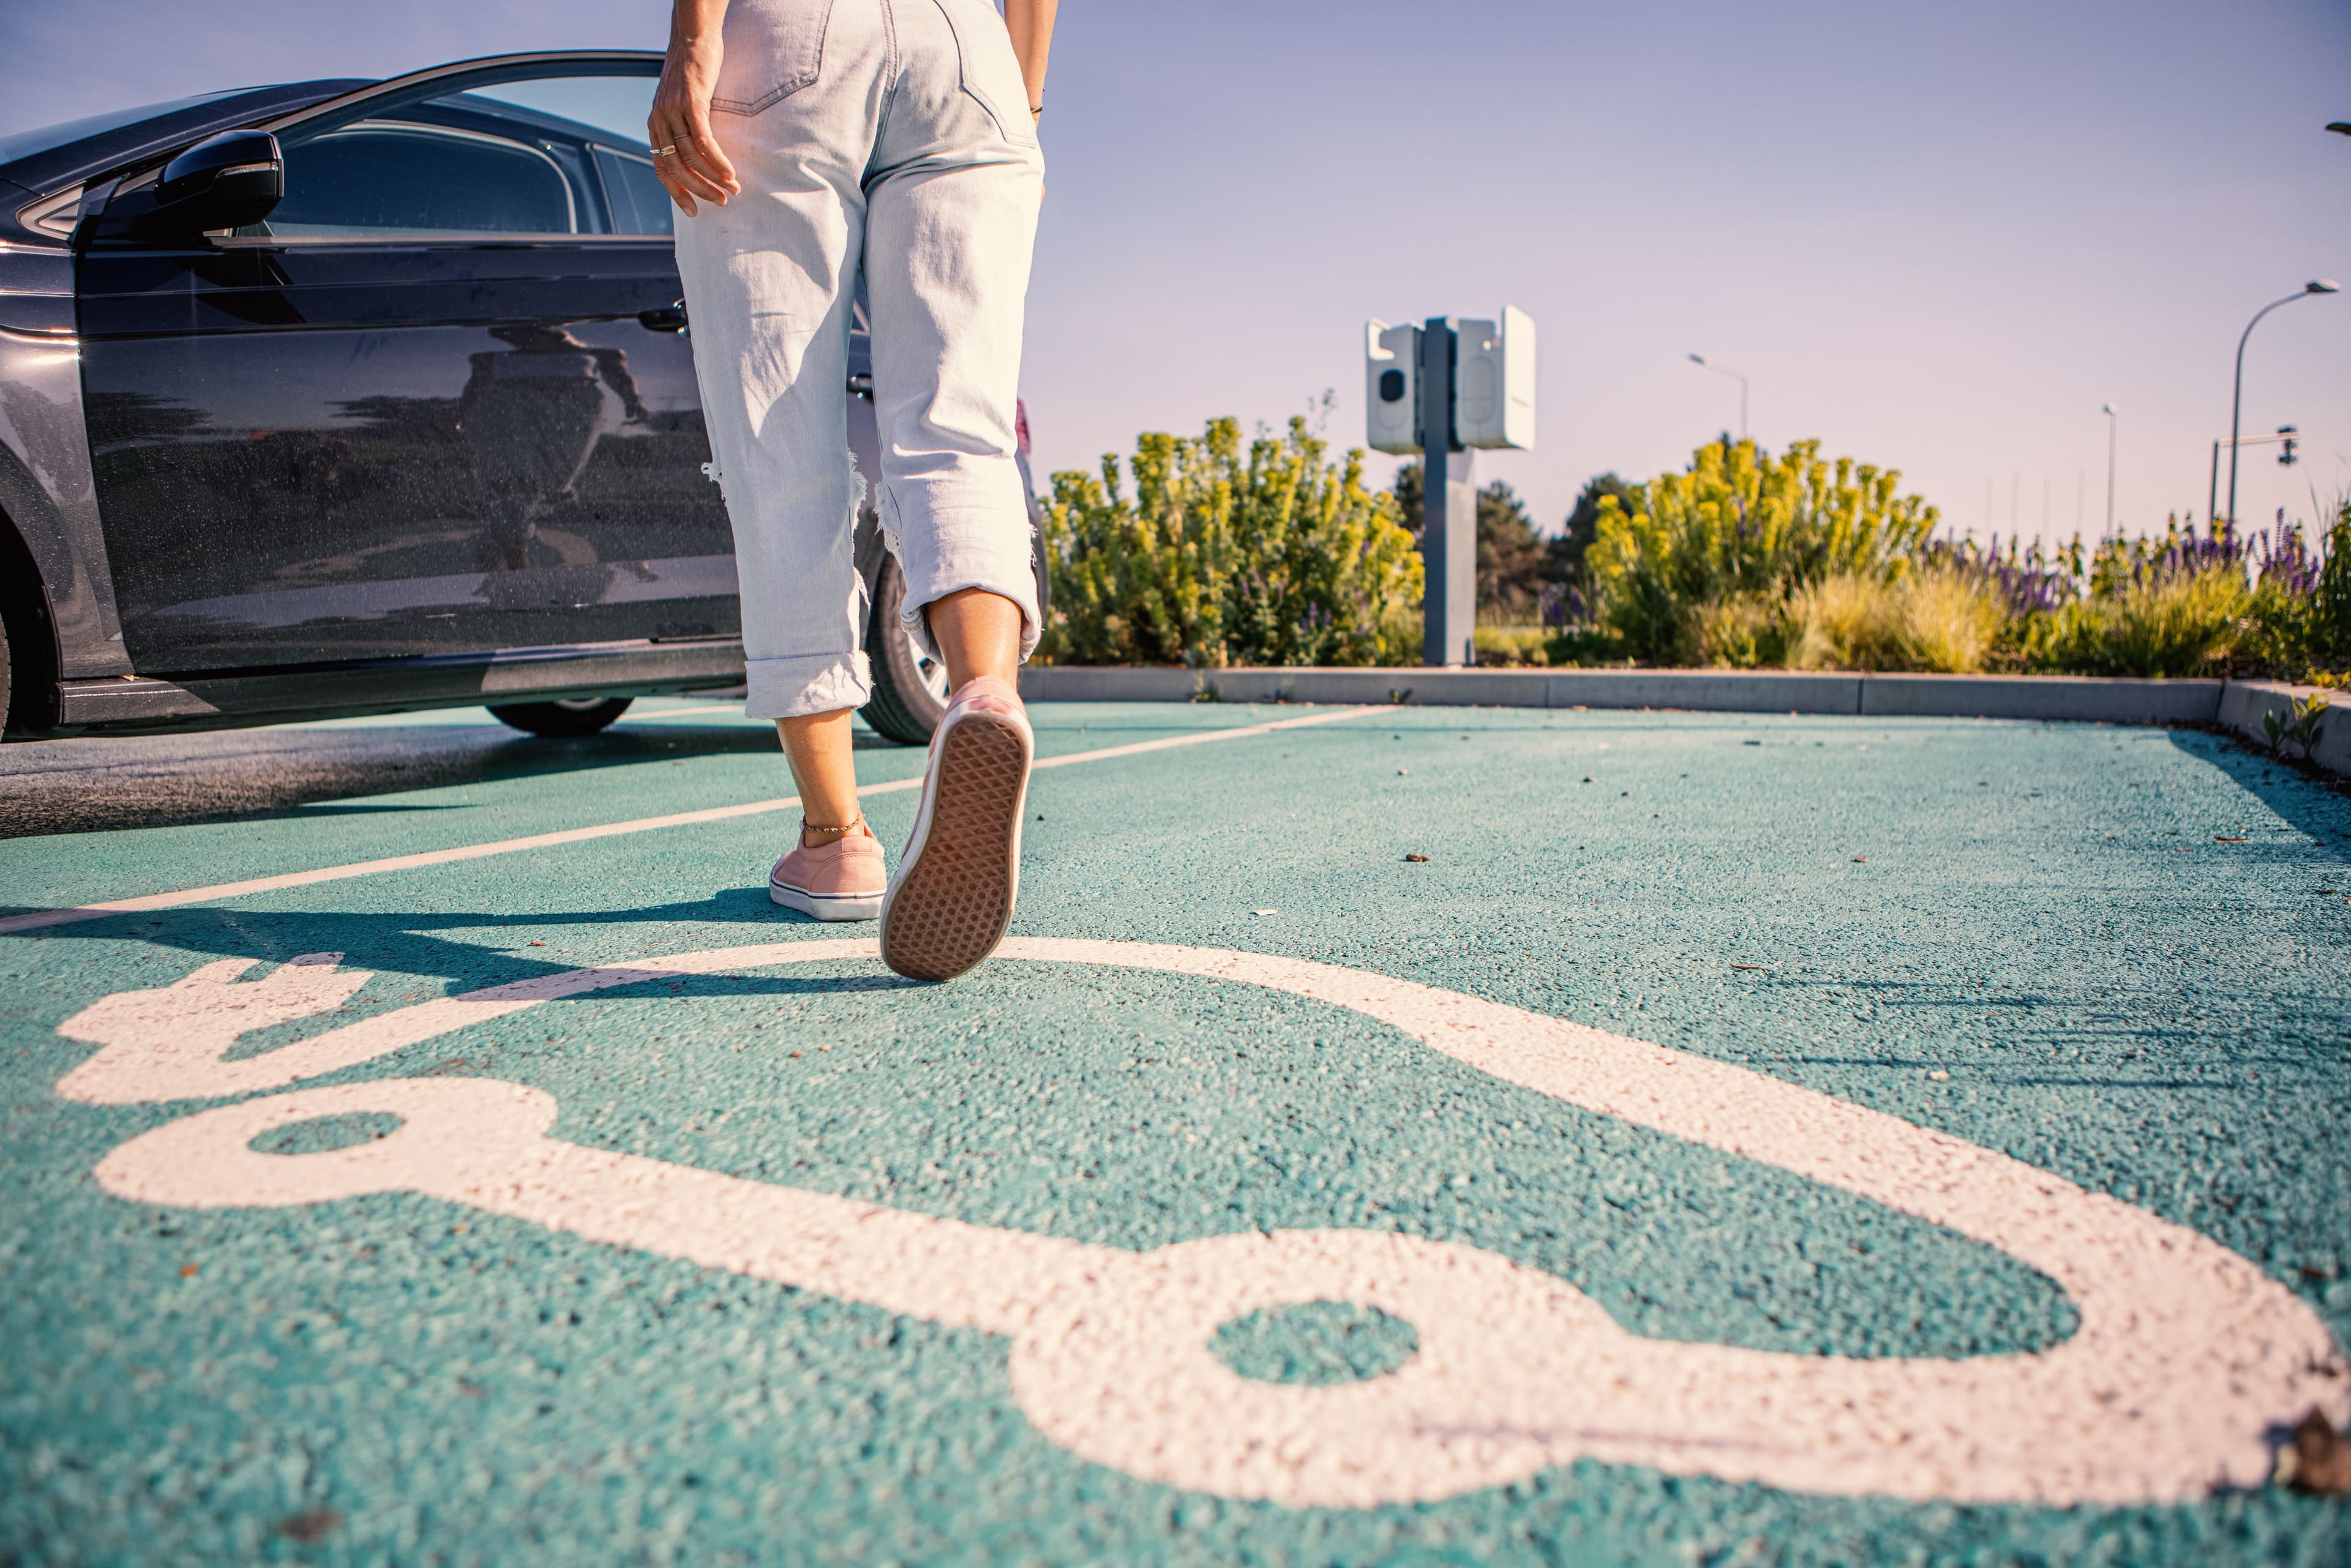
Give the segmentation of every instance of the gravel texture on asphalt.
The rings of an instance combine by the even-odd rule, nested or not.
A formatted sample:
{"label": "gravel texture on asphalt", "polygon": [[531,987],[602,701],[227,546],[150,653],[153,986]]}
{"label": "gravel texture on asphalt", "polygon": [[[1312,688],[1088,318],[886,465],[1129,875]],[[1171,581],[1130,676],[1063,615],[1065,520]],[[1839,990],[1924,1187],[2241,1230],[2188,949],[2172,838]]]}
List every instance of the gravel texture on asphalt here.
{"label": "gravel texture on asphalt", "polygon": [[[774,909],[760,882],[795,818],[782,811],[0,936],[0,1561],[449,1563],[2316,1563],[2351,1560],[2343,1505],[2254,1484],[2170,1504],[2052,1506],[1851,1497],[1586,1458],[1434,1500],[1318,1508],[1182,1490],[1075,1456],[1023,1414],[1003,1337],[404,1192],[277,1208],[193,1207],[114,1197],[95,1173],[126,1141],[223,1102],[78,1103],[57,1087],[96,1048],[58,1030],[110,995],[170,986],[222,959],[256,960],[238,985],[320,952],[371,976],[331,1010],[245,1032],[230,1062],[435,998],[664,954],[856,936]],[[1409,708],[1038,773],[1031,789],[1016,936],[1171,944],[1307,959],[1434,987],[1741,1067],[1997,1151],[2214,1240],[2308,1307],[2339,1343],[2351,1331],[2351,799],[2200,732],[2015,723]],[[2065,1290],[2011,1255],[1819,1181],[1535,1093],[1439,1054],[1360,1010],[1198,974],[1003,959],[933,988],[848,958],[728,974],[663,974],[465,1024],[302,1085],[494,1078],[552,1095],[566,1144],[987,1228],[1121,1249],[1318,1228],[1463,1244],[1573,1283],[1620,1327],[1653,1340],[1812,1356],[1970,1359],[2052,1350],[2083,1327]],[[694,707],[582,743],[533,743],[461,716],[0,752],[9,831],[0,908],[71,904],[789,794],[762,726]],[[1217,1327],[1209,1352],[1244,1379],[1319,1391],[1398,1374],[1424,1347],[1409,1320],[1365,1306],[1323,1302],[1244,1313]],[[1041,758],[1297,716],[1272,707],[1052,706],[1034,709]],[[262,1134],[260,1154],[360,1146],[391,1128],[363,1116]],[[893,853],[915,809],[908,790],[867,802]],[[127,772],[161,821],[132,829],[105,801]],[[867,781],[914,777],[921,753],[862,752]],[[2053,1440],[2095,1448],[2116,1434],[2089,1421]]]}

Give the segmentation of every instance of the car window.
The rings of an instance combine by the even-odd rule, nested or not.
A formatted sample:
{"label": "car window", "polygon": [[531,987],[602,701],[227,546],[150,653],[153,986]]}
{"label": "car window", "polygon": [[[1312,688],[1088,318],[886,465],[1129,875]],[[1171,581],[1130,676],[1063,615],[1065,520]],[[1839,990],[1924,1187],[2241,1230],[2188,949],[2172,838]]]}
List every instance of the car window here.
{"label": "car window", "polygon": [[673,203],[655,173],[649,155],[599,146],[593,150],[615,234],[669,235],[674,232]]}
{"label": "car window", "polygon": [[284,149],[287,192],[266,223],[272,235],[298,237],[459,234],[567,234],[580,231],[578,204],[561,166],[541,148],[470,131],[388,120],[362,121]]}
{"label": "car window", "polygon": [[654,84],[651,77],[601,76],[475,83],[464,91],[387,101],[359,120],[340,121],[307,135],[296,127],[281,137],[286,164],[286,195],[266,223],[240,232],[295,239],[572,234],[668,236],[673,229],[668,198],[655,177],[643,130]]}

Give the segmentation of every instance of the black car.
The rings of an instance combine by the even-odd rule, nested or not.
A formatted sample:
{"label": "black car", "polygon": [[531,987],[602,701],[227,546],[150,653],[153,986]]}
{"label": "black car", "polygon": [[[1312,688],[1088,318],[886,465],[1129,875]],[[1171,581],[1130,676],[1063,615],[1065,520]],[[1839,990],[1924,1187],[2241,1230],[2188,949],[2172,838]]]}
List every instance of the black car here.
{"label": "black car", "polygon": [[[660,56],[631,50],[482,58],[377,82],[331,79],[214,94],[0,139],[0,694],[10,737],[203,727],[483,703],[507,722],[542,734],[588,734],[613,721],[634,695],[737,685],[744,667],[731,535],[710,463],[671,239],[671,212],[642,132]],[[897,627],[902,580],[869,507],[855,541],[872,606],[870,724],[899,741],[925,740],[943,706],[944,681]],[[863,474],[880,471],[862,313],[851,346],[850,436]]]}

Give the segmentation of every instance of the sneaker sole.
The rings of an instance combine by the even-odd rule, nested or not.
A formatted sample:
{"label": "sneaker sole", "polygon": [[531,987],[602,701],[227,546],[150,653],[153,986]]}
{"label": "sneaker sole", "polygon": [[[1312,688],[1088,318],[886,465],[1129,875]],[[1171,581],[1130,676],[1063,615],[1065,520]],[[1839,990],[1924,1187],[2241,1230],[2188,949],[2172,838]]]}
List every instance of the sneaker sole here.
{"label": "sneaker sole", "polygon": [[883,898],[877,894],[848,895],[819,894],[771,880],[768,885],[771,903],[806,914],[820,921],[860,921],[878,918],[883,907]]}
{"label": "sneaker sole", "polygon": [[935,741],[937,755],[925,783],[914,834],[883,902],[881,954],[888,967],[911,978],[943,981],[965,973],[994,951],[1008,927],[1017,894],[1020,829],[1034,740],[1025,725],[984,711],[952,715]]}

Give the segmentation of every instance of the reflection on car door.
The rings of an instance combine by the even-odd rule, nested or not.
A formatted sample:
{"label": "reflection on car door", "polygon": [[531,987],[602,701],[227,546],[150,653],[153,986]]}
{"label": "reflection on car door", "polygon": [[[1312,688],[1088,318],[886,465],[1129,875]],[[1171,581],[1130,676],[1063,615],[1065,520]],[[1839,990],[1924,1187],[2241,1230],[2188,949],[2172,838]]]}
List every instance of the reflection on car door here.
{"label": "reflection on car door", "polygon": [[737,630],[731,542],[718,491],[701,474],[708,454],[682,319],[667,212],[643,148],[620,130],[518,103],[561,102],[561,83],[533,79],[509,99],[493,86],[399,105],[309,138],[286,132],[287,196],[266,224],[194,249],[89,249],[78,279],[93,458],[130,653],[142,674],[174,674],[653,638],[726,635]]}

